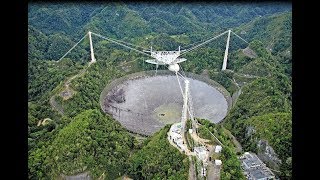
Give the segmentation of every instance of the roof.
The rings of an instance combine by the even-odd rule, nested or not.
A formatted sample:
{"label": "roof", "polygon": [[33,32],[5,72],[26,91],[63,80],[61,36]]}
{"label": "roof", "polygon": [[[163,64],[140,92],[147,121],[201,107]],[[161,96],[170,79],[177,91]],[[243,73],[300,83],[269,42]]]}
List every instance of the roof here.
{"label": "roof", "polygon": [[217,165],[221,165],[222,163],[222,161],[217,159],[215,161],[216,166]]}
{"label": "roof", "polygon": [[243,164],[247,167],[245,168],[250,168],[260,166],[263,164],[261,160],[254,154],[245,154],[243,160]]}
{"label": "roof", "polygon": [[243,167],[246,174],[253,179],[262,179],[275,177],[275,176],[265,164],[260,160],[256,154],[245,152],[244,155],[240,157],[240,159],[242,163],[242,167]]}
{"label": "roof", "polygon": [[274,177],[273,173],[271,173],[267,171],[261,171],[261,169],[251,169],[253,170],[249,170],[251,171],[249,172],[251,176],[255,179],[260,179]]}
{"label": "roof", "polygon": [[181,129],[181,123],[176,123],[171,126],[170,131],[180,133]]}
{"label": "roof", "polygon": [[221,151],[222,149],[223,148],[219,145],[218,144],[215,148],[215,151],[216,153]]}
{"label": "roof", "polygon": [[201,147],[194,147],[194,151],[197,157],[201,160],[206,160],[204,159],[208,158],[209,153],[208,153],[207,149],[203,146],[199,146]]}
{"label": "roof", "polygon": [[194,147],[194,151],[198,153],[208,152],[207,151],[207,150],[204,146],[200,146],[198,147]]}
{"label": "roof", "polygon": [[173,132],[171,132],[170,135],[171,135],[173,139],[180,138],[182,137],[181,134]]}

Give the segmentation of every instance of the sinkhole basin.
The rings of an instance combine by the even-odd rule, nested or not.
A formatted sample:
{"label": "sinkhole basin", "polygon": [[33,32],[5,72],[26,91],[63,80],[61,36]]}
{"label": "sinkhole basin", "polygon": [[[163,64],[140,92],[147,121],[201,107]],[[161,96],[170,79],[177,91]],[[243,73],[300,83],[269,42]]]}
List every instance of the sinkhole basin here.
{"label": "sinkhole basin", "polygon": [[[114,80],[105,87],[100,96],[100,104],[103,111],[113,116],[116,120],[120,122],[123,127],[132,132],[145,135],[151,135],[158,131],[167,124],[171,124],[180,121],[182,112],[183,103],[183,99],[177,78],[174,72],[164,70],[158,70],[156,75],[155,71],[147,71],[131,74]],[[214,81],[196,74],[186,73],[187,79],[189,80],[194,116],[198,118],[203,118],[215,123],[222,121],[231,107],[231,98],[229,92],[221,85]],[[184,82],[182,78],[179,78],[182,89],[184,92]]]}

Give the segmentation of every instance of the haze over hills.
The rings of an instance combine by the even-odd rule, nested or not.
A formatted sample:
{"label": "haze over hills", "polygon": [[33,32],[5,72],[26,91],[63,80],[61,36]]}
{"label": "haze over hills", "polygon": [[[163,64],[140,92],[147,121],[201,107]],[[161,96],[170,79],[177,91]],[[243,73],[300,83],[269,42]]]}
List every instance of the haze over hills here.
{"label": "haze over hills", "polygon": [[[152,65],[143,64],[145,57],[104,40],[93,37],[95,53],[98,62],[84,70],[82,75],[72,80],[69,86],[73,93],[72,98],[65,100],[59,95],[65,88],[66,81],[85,68],[90,58],[89,42],[86,38],[64,59],[58,63],[52,62],[59,59],[81,38],[90,30],[105,36],[125,41],[147,48],[153,47],[160,50],[174,50],[179,46],[186,47],[191,44],[207,39],[230,28],[249,42],[249,46],[231,37],[228,71],[221,71],[222,62],[225,45],[225,38],[221,38],[196,51],[186,55],[187,61],[181,64],[183,70],[207,76],[221,84],[233,95],[235,104],[221,125],[232,133],[243,146],[243,151],[252,151],[257,153],[267,165],[278,171],[277,175],[284,179],[291,179],[292,174],[291,170],[292,92],[291,72],[292,62],[292,21],[291,4],[284,3],[234,4],[215,3],[211,4],[165,3],[142,3],[80,4],[62,4],[30,3],[28,10],[28,152],[28,174],[30,179],[60,177],[85,172],[94,178],[114,179],[124,175],[140,179],[162,178],[167,179],[175,177],[185,179],[189,168],[186,158],[173,148],[163,148],[168,145],[165,137],[168,127],[164,128],[156,134],[146,140],[142,137],[134,137],[111,117],[103,114],[99,102],[100,94],[107,83],[116,78],[135,72],[155,69]],[[239,179],[243,178],[238,172],[232,169],[237,167],[225,165],[220,179]],[[230,164],[237,164],[236,153],[230,144]],[[229,139],[221,135],[221,139],[232,144]],[[162,150],[159,157],[152,152]],[[51,119],[44,123],[40,123],[47,118]],[[56,107],[52,107],[53,101]]]}
{"label": "haze over hills", "polygon": [[[156,4],[151,6],[147,4],[133,4],[123,5],[120,3],[112,3],[108,5],[83,5],[67,4],[67,6],[60,4],[53,5],[51,4],[39,3],[41,4],[30,4],[29,7],[28,21],[34,32],[28,34],[35,34],[42,32],[45,36],[56,35],[55,38],[50,38],[49,42],[42,37],[47,44],[53,44],[56,38],[60,37],[62,42],[58,47],[67,50],[70,45],[65,43],[75,42],[83,36],[89,30],[109,37],[128,40],[135,43],[136,38],[144,37],[150,34],[154,36],[163,33],[170,35],[176,35],[187,34],[192,42],[205,39],[212,36],[212,32],[221,32],[229,28],[235,28],[256,18],[261,16],[265,16],[278,13],[287,12],[291,10],[291,6],[285,3],[279,5],[275,8],[271,3],[263,3],[255,5],[241,4],[241,6],[233,4],[227,8],[223,3],[203,4],[184,4],[175,3],[167,5],[165,4]],[[64,53],[57,50],[44,57],[39,57],[52,60],[56,60],[55,53]],[[41,42],[42,48],[48,47]],[[254,34],[250,35],[245,37],[253,38]],[[34,58],[29,56],[29,60]]]}

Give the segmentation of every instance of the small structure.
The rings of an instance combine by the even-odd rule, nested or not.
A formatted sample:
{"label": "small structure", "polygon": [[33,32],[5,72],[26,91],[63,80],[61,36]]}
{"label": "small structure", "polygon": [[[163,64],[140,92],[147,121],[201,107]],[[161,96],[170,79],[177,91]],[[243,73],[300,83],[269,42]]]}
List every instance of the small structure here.
{"label": "small structure", "polygon": [[247,179],[254,180],[264,180],[275,179],[275,176],[269,168],[258,158],[256,154],[247,152],[245,152],[244,155],[240,156],[239,159],[240,159],[242,163],[241,167],[243,168],[245,172],[244,174],[246,175]]}
{"label": "small structure", "polygon": [[182,150],[182,151],[186,151],[187,149],[187,148],[186,144],[184,144],[181,133],[181,127],[182,129],[181,122],[177,123],[176,123],[172,125],[169,131],[169,135],[168,133],[169,138],[172,142],[178,146],[178,148]]}
{"label": "small structure", "polygon": [[219,166],[222,165],[222,161],[218,159],[215,160],[215,165]]}
{"label": "small structure", "polygon": [[193,133],[193,129],[189,129],[189,133],[192,134]]}
{"label": "small structure", "polygon": [[218,145],[215,147],[215,153],[220,153],[222,149],[222,146]]}
{"label": "small structure", "polygon": [[196,155],[199,160],[204,161],[208,159],[208,156],[209,154],[206,148],[204,147],[206,146],[201,146],[197,147],[194,147],[194,151]]}
{"label": "small structure", "polygon": [[201,174],[200,175],[201,177],[205,177],[206,175],[206,168],[202,167],[201,170]]}

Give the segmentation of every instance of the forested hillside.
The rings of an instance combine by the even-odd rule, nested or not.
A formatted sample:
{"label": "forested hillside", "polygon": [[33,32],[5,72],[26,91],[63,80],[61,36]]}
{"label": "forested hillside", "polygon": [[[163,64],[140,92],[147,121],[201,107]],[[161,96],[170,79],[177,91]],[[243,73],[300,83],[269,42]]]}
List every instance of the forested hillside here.
{"label": "forested hillside", "polygon": [[[238,138],[246,151],[253,151],[258,153],[262,157],[269,155],[269,158],[264,159],[267,164],[273,168],[281,171],[280,177],[285,178],[291,178],[291,162],[292,150],[291,146],[292,128],[291,124],[292,98],[291,55],[284,55],[291,46],[291,25],[288,31],[286,22],[291,20],[291,14],[286,13],[275,17],[269,17],[265,19],[261,18],[260,21],[272,20],[264,26],[273,27],[269,24],[273,24],[280,31],[266,31],[263,38],[257,38],[249,44],[250,49],[254,50],[257,57],[250,60],[238,68],[236,62],[233,66],[238,72],[257,76],[260,78],[253,78],[250,82],[242,86],[240,95],[235,105],[227,116],[224,124]],[[273,42],[275,47],[282,43],[286,47],[275,52],[269,50],[265,45],[273,41],[269,39],[280,39],[282,42]],[[288,35],[288,38],[282,40],[281,36],[285,31]],[[273,148],[274,153],[267,150],[266,146]],[[260,23],[259,19],[249,24],[256,23]],[[232,78],[237,78],[234,73]],[[238,77],[241,83],[243,80]],[[237,61],[241,59],[237,57]]]}
{"label": "forested hillside", "polygon": [[[272,52],[273,55],[281,54],[286,55],[291,55],[292,43],[292,14],[288,12],[265,17],[258,18],[251,22],[247,24],[239,26],[239,28],[236,28],[240,33],[243,38],[248,39],[256,39],[266,43],[268,50]],[[259,29],[264,29],[264,31],[259,31]]]}
{"label": "forested hillside", "polygon": [[187,155],[182,154],[168,142],[167,137],[167,133],[171,127],[168,125],[161,130],[155,134],[154,134],[152,138],[147,139],[144,146],[131,157],[130,157],[129,161],[131,165],[128,171],[128,175],[134,179],[188,179],[189,164]]}
{"label": "forested hillside", "polygon": [[127,167],[126,160],[129,156],[130,151],[133,147],[134,138],[127,133],[121,126],[121,125],[109,117],[103,116],[99,110],[88,110],[79,114],[71,120],[71,122],[58,132],[52,142],[37,149],[30,153],[29,158],[29,164],[30,178],[49,178],[47,177],[56,178],[62,175],[71,175],[86,171],[90,172],[91,177],[97,178],[103,174],[108,179],[113,179],[124,173]]}
{"label": "forested hillside", "polygon": [[[88,36],[60,62],[56,62],[89,31],[137,45],[149,50],[151,45],[155,50],[175,50],[180,46],[185,49],[227,30],[231,29],[249,42],[247,45],[235,37],[231,37],[227,71],[221,71],[222,62],[225,48],[226,36],[183,56],[189,60],[181,64],[182,70],[206,76],[222,84],[234,97],[234,104],[224,122],[213,129],[224,127],[231,131],[241,143],[245,151],[253,151],[262,157],[266,157],[266,147],[272,147],[271,158],[264,158],[265,162],[273,168],[280,171],[279,176],[284,179],[291,179],[291,137],[292,85],[291,81],[292,53],[292,22],[291,5],[287,3],[261,3],[255,4],[235,3],[231,4],[217,3],[127,3],[120,2],[107,4],[69,4],[30,3],[28,9],[28,175],[30,179],[46,179],[59,178],[85,172],[93,178],[112,179],[125,175],[135,179],[186,179],[188,175],[188,159],[168,144],[166,138],[167,126],[153,136],[140,143],[113,118],[100,112],[99,96],[106,84],[117,78],[134,72],[155,69],[155,66],[142,62],[148,57],[93,36],[95,55],[97,62],[87,67],[90,57]],[[233,149],[226,149],[224,159],[227,163],[222,177],[239,176],[239,166]],[[67,89],[66,83],[70,80],[68,87],[73,93],[69,99],[64,99],[60,93]],[[70,79],[81,71],[81,77]],[[59,106],[60,112],[55,109],[52,104]],[[166,69],[161,65],[158,69]],[[226,160],[229,155],[232,159]]]}
{"label": "forested hillside", "polygon": [[[193,42],[205,39],[208,36],[212,36],[212,32],[220,32],[228,28],[235,28],[258,17],[292,10],[291,6],[285,3],[275,6],[271,3],[250,4],[235,4],[228,5],[221,3],[212,3],[208,4],[204,3],[176,3],[168,4],[164,3],[146,4],[138,4],[132,3],[128,4],[120,3],[112,3],[103,5],[93,4],[84,4],[80,5],[69,3],[65,5],[61,4],[51,4],[41,3],[39,4],[30,4],[28,10],[28,21],[32,28],[29,28],[29,42],[35,46],[42,46],[35,51],[48,50],[51,44],[52,46],[51,51],[45,53],[44,59],[56,60],[72,45],[68,44],[79,39],[89,30],[110,37],[128,40],[135,43],[137,38],[142,36],[153,35],[164,33],[170,35],[176,35],[187,34]],[[37,58],[41,58],[41,53],[32,52],[32,57],[29,52],[29,59]],[[34,45],[32,40],[40,38],[43,43]],[[52,45],[59,38],[58,44]],[[43,37],[37,37],[39,33]],[[151,41],[147,47],[153,44]],[[29,43],[29,50],[32,50]],[[49,38],[45,36],[54,36]]]}

